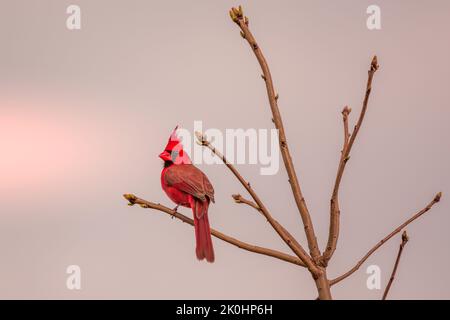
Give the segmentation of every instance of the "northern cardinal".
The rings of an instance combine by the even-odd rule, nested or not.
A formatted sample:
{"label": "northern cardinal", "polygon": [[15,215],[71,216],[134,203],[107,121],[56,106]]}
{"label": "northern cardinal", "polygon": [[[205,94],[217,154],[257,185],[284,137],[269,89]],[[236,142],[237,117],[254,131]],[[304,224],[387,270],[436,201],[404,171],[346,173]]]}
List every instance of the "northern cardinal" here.
{"label": "northern cardinal", "polygon": [[193,165],[188,155],[183,149],[183,147],[176,133],[178,125],[172,133],[164,150],[159,156],[164,162],[164,167],[161,173],[161,184],[162,188],[171,200],[177,205],[174,210],[176,211],[179,205],[190,208],[192,208],[193,213],[196,243],[196,255],[199,260],[205,259],[209,262],[214,262],[214,253],[208,217],[208,209],[210,201],[214,202],[214,189],[207,177],[203,172]]}

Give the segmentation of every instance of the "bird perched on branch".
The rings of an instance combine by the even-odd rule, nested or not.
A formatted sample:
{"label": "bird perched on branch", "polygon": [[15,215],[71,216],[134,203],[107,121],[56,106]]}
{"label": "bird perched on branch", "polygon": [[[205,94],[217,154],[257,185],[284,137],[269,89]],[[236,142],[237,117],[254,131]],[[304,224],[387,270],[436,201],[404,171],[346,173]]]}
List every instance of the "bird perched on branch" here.
{"label": "bird perched on branch", "polygon": [[179,205],[186,207],[191,208],[193,212],[196,243],[196,255],[199,260],[205,259],[209,262],[214,262],[214,253],[208,217],[208,210],[210,202],[214,202],[214,190],[212,185],[205,174],[199,169],[193,165],[188,155],[184,150],[181,142],[176,133],[178,125],[172,133],[164,150],[159,156],[164,162],[164,167],[161,173],[161,184],[162,188],[171,200],[177,205],[174,210],[176,211]]}

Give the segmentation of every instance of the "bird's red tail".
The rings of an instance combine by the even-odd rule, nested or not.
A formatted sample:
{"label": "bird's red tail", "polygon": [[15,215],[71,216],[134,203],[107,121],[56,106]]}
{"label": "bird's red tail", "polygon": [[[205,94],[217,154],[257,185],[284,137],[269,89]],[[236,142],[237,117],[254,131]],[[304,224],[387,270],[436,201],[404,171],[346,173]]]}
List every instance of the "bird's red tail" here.
{"label": "bird's red tail", "polygon": [[194,198],[191,205],[193,211],[195,232],[196,242],[196,255],[199,260],[205,259],[209,262],[214,262],[214,251],[212,242],[209,222],[208,217],[208,213],[209,201],[202,201]]}

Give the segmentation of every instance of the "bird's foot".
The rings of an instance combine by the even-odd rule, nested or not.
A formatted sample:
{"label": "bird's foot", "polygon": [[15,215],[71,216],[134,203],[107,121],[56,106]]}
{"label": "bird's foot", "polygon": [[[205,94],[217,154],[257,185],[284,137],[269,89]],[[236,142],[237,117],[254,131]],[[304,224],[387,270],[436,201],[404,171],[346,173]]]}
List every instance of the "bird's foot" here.
{"label": "bird's foot", "polygon": [[[176,213],[178,213],[177,210],[179,206],[178,204],[177,206],[173,208],[173,211]],[[174,216],[173,214],[171,218],[172,218],[173,220]]]}

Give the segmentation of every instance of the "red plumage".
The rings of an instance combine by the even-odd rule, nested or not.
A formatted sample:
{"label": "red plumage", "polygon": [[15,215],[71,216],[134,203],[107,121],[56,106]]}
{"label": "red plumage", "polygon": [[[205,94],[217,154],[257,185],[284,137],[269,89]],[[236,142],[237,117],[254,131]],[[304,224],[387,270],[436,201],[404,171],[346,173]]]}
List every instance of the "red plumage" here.
{"label": "red plumage", "polygon": [[177,204],[186,207],[191,208],[193,212],[196,243],[196,255],[199,260],[205,259],[209,262],[214,262],[214,253],[208,217],[208,210],[210,202],[214,202],[214,191],[213,187],[205,174],[191,163],[189,156],[183,150],[182,145],[176,134],[177,127],[175,128],[164,151],[158,156],[164,160],[164,167],[161,173],[161,184],[162,188],[171,200]]}

